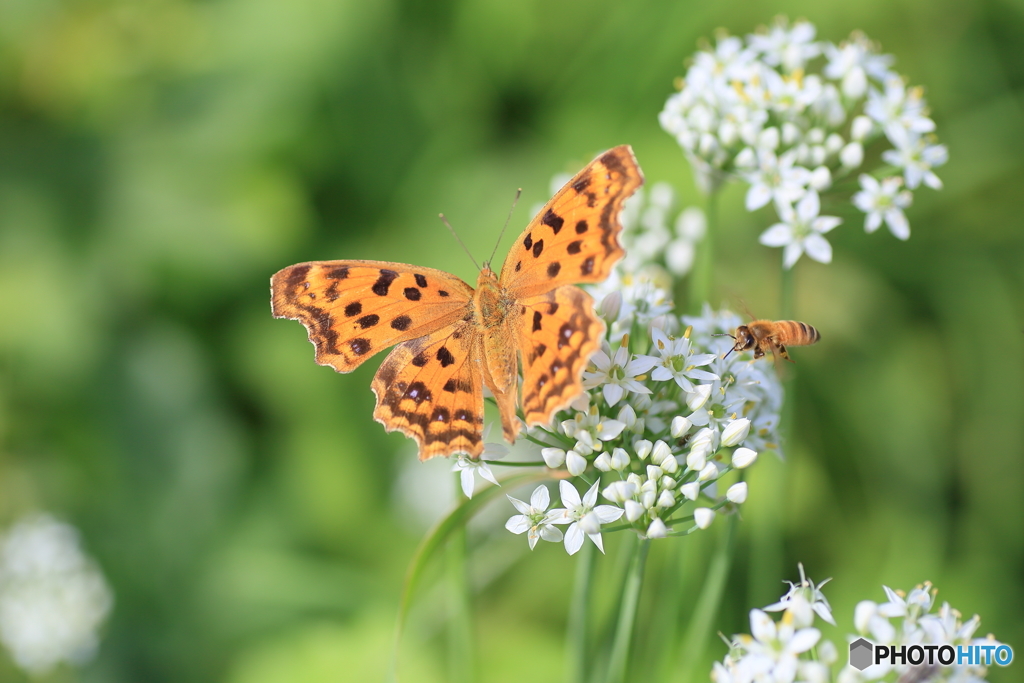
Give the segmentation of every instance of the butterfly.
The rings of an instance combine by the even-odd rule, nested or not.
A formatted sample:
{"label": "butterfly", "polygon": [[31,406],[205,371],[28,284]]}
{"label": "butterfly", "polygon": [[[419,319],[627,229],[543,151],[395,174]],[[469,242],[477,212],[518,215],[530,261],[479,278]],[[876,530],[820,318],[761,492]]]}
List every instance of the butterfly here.
{"label": "butterfly", "polygon": [[622,228],[618,218],[624,202],[644,181],[630,146],[622,145],[600,155],[561,188],[530,223],[512,247],[498,276],[484,263],[475,289],[452,274],[435,269],[382,261],[344,260],[299,263],[280,270],[271,279],[272,315],[302,322],[314,347],[316,362],[347,374],[379,351],[396,346],[379,367],[371,385],[377,400],[373,417],[389,431],[400,431],[418,442],[420,460],[463,452],[474,458],[483,452],[484,386],[491,392],[499,410],[505,439],[513,444],[521,428],[516,409],[521,362],[523,422],[529,426],[546,424],[583,392],[581,374],[604,336],[604,323],[594,312],[592,297],[572,283],[595,283],[604,280],[625,252],[617,240]]}

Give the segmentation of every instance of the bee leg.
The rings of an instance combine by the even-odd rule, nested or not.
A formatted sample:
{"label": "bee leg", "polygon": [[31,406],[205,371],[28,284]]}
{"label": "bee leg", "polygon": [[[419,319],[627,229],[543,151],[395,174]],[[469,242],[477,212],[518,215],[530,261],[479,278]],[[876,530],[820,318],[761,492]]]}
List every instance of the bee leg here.
{"label": "bee leg", "polygon": [[762,358],[765,354],[763,350],[760,345],[754,346],[754,353],[753,355],[755,360]]}
{"label": "bee leg", "polygon": [[780,355],[783,359],[792,363],[796,363],[790,357],[784,345],[779,344],[777,347]]}

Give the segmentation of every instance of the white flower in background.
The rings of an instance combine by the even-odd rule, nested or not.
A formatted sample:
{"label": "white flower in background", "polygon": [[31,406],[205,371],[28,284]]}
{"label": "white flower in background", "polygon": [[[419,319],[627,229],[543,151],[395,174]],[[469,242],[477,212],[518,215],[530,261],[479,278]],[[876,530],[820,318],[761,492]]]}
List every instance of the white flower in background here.
{"label": "white flower in background", "polygon": [[[943,186],[933,169],[947,162],[948,150],[934,141],[935,126],[921,87],[910,87],[901,75],[891,70],[894,60],[857,30],[841,44],[815,40],[815,25],[802,20],[791,25],[780,19],[774,26],[743,38],[720,36],[714,47],[698,51],[680,84],[680,91],[669,96],[659,117],[660,126],[675,138],[693,168],[698,189],[712,193],[728,180],[739,179],[749,184],[744,203],[751,212],[773,203],[781,221],[761,237],[766,246],[787,246],[784,262],[790,267],[804,253],[824,263],[831,261],[831,245],[821,236],[826,230],[793,225],[793,208],[812,190],[849,199],[845,184],[833,182],[861,169],[878,177],[885,171],[863,167],[879,158],[872,148],[880,148],[882,160],[901,169],[906,189],[898,194],[901,210],[910,204],[910,192],[923,185],[939,190]],[[692,266],[694,250],[690,241],[667,241],[668,228],[662,227],[653,243],[665,249],[665,263],[674,273],[685,273]],[[883,219],[897,235],[909,235],[905,218],[892,211],[890,220]]]}
{"label": "white flower in background", "polygon": [[797,21],[790,30],[783,20],[774,26],[765,34],[754,34],[748,37],[751,48],[760,53],[766,63],[772,66],[781,66],[788,72],[802,68],[806,62],[820,55],[821,47],[814,40],[817,31],[814,25],[806,21]]}
{"label": "white flower in background", "polygon": [[651,369],[657,359],[643,356],[631,359],[627,346],[620,345],[614,354],[610,356],[610,347],[605,342],[601,349],[592,356],[591,363],[596,367],[594,371],[585,372],[583,376],[583,386],[588,389],[601,386],[603,395],[608,405],[613,406],[629,392],[644,394],[652,392],[636,378]]}
{"label": "white flower in background", "polygon": [[581,499],[577,490],[570,482],[563,480],[558,484],[565,517],[572,522],[565,533],[564,545],[569,555],[573,555],[582,547],[585,536],[590,538],[602,553],[604,552],[600,528],[601,524],[607,524],[618,520],[624,513],[624,509],[610,505],[596,505],[599,483],[595,482]]}
{"label": "white flower in background", "polygon": [[[826,579],[817,585],[806,577],[802,563],[798,567],[800,575],[800,582],[795,584],[789,581],[790,590],[777,602],[764,608],[767,612],[781,611],[789,608],[794,601],[800,599],[822,619],[833,626],[837,625],[831,613],[831,608],[821,589],[831,578]],[[812,622],[808,619],[803,626],[809,626]]]}
{"label": "white flower in background", "polygon": [[760,236],[759,241],[766,246],[777,247],[784,247],[783,264],[785,268],[790,269],[805,252],[812,259],[823,263],[830,263],[832,258],[832,247],[823,235],[838,226],[841,222],[840,218],[832,216],[820,216],[820,200],[817,192],[812,190],[808,192],[794,208],[785,205],[780,212],[783,221],[772,226]]}
{"label": "white flower in background", "polygon": [[883,179],[881,183],[870,175],[862,174],[859,179],[862,190],[853,196],[852,201],[857,208],[867,214],[865,221],[865,230],[870,233],[875,231],[884,221],[893,235],[902,240],[907,240],[910,235],[909,223],[903,211],[910,206],[912,199],[911,192],[902,189],[903,179],[897,176]]}
{"label": "white flower in background", "polygon": [[742,674],[748,671],[755,675],[750,678],[741,680],[766,680],[789,683],[795,679],[798,668],[798,658],[815,646],[822,635],[818,629],[811,627],[796,629],[793,624],[793,616],[791,612],[785,612],[781,621],[776,623],[763,610],[753,609],[750,613],[751,635],[742,634],[735,637],[735,641],[746,653],[737,665],[737,669]]}
{"label": "white flower in background", "polygon": [[896,148],[882,153],[883,160],[903,170],[907,188],[915,189],[922,183],[934,189],[942,189],[942,182],[932,169],[945,164],[948,159],[948,151],[944,145],[932,144],[926,138],[914,136],[901,129],[897,129],[896,137],[898,142],[894,141]]}
{"label": "white flower in background", "polygon": [[541,485],[534,490],[529,504],[513,497],[507,496],[520,514],[512,516],[506,523],[506,529],[517,535],[528,531],[528,540],[531,551],[535,547],[539,539],[551,542],[560,542],[563,537],[562,532],[553,525],[569,522],[562,509],[547,510],[550,500],[549,492],[545,486]]}
{"label": "white flower in background", "polygon": [[42,675],[60,663],[81,664],[92,657],[99,643],[99,629],[111,610],[113,596],[99,568],[81,550],[78,530],[45,514],[19,521],[0,540],[0,639],[17,665],[32,675]]}

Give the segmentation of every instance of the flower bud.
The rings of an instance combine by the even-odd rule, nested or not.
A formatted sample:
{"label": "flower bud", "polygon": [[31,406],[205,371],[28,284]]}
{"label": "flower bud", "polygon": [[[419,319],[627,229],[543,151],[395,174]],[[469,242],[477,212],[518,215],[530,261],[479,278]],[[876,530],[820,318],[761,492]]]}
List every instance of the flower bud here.
{"label": "flower bud", "polygon": [[738,169],[751,169],[756,168],[757,164],[756,155],[754,151],[751,147],[746,147],[737,154],[734,162]]}
{"label": "flower bud", "polygon": [[605,451],[596,457],[594,461],[594,465],[596,469],[603,472],[607,472],[613,470],[612,458]]}
{"label": "flower bud", "polygon": [[598,308],[598,314],[604,319],[610,323],[617,320],[621,310],[623,298],[620,290],[613,290],[602,299]]}
{"label": "flower bud", "polygon": [[569,450],[566,455],[566,467],[569,473],[573,476],[578,476],[586,470],[588,464],[586,458],[581,455],[574,450]]}
{"label": "flower bud", "polygon": [[863,142],[866,137],[871,133],[874,125],[869,117],[861,115],[854,118],[851,124],[851,137],[854,141]]}
{"label": "flower bud", "polygon": [[631,499],[625,501],[624,508],[625,506],[625,515],[628,521],[635,522],[642,517],[645,511],[642,505]]}
{"label": "flower bud", "polygon": [[633,483],[629,481],[615,481],[610,484],[604,489],[602,493],[605,498],[621,505],[626,501],[631,499],[636,492],[638,487]]}
{"label": "flower bud", "polygon": [[624,449],[617,447],[613,451],[610,461],[611,468],[620,472],[628,466],[630,459],[628,454]]}
{"label": "flower bud", "polygon": [[763,130],[758,137],[758,147],[763,149],[774,150],[778,148],[780,140],[779,129],[775,127],[770,127]]}
{"label": "flower bud", "polygon": [[712,385],[706,384],[695,385],[694,391],[686,393],[686,402],[691,411],[696,411],[705,404],[710,396]]}
{"label": "flower bud", "polygon": [[807,137],[808,141],[812,144],[820,144],[824,142],[825,138],[825,132],[821,127],[816,127],[809,130]]}
{"label": "flower bud", "polygon": [[648,482],[656,482],[664,473],[661,467],[653,465],[648,465],[646,469],[648,480]]}
{"label": "flower bud", "polygon": [[680,487],[680,493],[690,501],[695,501],[700,493],[700,484],[697,482],[690,482]]}
{"label": "flower bud", "polygon": [[595,448],[594,440],[589,431],[581,429],[576,433],[577,442],[573,450],[582,455],[589,455],[594,452]]}
{"label": "flower bud", "polygon": [[698,481],[704,482],[716,479],[719,473],[717,467],[714,462],[708,462],[698,475]]}
{"label": "flower bud", "polygon": [[654,507],[656,500],[656,495],[655,491],[651,490],[647,490],[642,493],[640,497],[640,502],[643,507],[647,509]]}
{"label": "flower bud", "polygon": [[665,458],[671,456],[671,451],[666,443],[659,439],[655,444],[651,454],[651,462],[659,466]]}
{"label": "flower bud", "polygon": [[716,514],[714,510],[704,507],[694,509],[694,520],[699,529],[707,529],[714,520]]}
{"label": "flower bud", "polygon": [[838,133],[831,133],[826,139],[825,144],[825,148],[829,155],[837,154],[844,146],[844,140]]}
{"label": "flower bud", "polygon": [[648,528],[646,534],[647,538],[663,538],[667,536],[668,529],[662,520],[655,518]]}
{"label": "flower bud", "polygon": [[592,510],[585,515],[579,522],[579,527],[585,534],[595,534],[600,533],[601,526],[599,516]]}
{"label": "flower bud", "polygon": [[564,450],[556,448],[543,448],[541,451],[542,458],[547,466],[552,469],[560,467],[565,462],[566,453]]}
{"label": "flower bud", "polygon": [[666,473],[673,474],[679,470],[679,462],[675,455],[668,455],[662,462],[660,466]]}
{"label": "flower bud", "polygon": [[756,460],[758,455],[753,449],[742,447],[735,450],[733,453],[731,462],[734,468],[743,469],[753,464]]}
{"label": "flower bud", "polygon": [[827,166],[818,166],[811,174],[809,181],[809,185],[813,189],[820,191],[827,189],[832,184],[832,176]]}
{"label": "flower bud", "polygon": [[746,482],[738,482],[729,488],[726,494],[727,499],[734,504],[741,504],[746,501],[748,492],[748,486]]}
{"label": "flower bud", "polygon": [[839,156],[842,166],[849,169],[859,167],[863,161],[864,151],[861,142],[851,142],[842,149]]}
{"label": "flower bud", "polygon": [[742,442],[747,436],[749,432],[751,421],[747,418],[732,419],[724,428],[722,433],[720,442],[722,446],[729,447],[734,446]]}
{"label": "flower bud", "polygon": [[651,452],[652,448],[652,443],[648,440],[638,440],[634,446],[635,449],[638,456],[641,460],[646,459]]}
{"label": "flower bud", "polygon": [[662,509],[672,507],[675,503],[675,498],[671,491],[665,490],[659,494],[656,504],[657,507]]}
{"label": "flower bud", "polygon": [[678,482],[670,476],[667,475],[662,477],[658,484],[659,488],[666,490],[671,490],[675,488]]}
{"label": "flower bud", "polygon": [[698,471],[703,469],[706,463],[706,448],[697,446],[695,446],[686,457],[687,467],[689,470]]}
{"label": "flower bud", "polygon": [[782,132],[782,142],[788,146],[790,146],[797,142],[800,136],[800,129],[794,124],[790,122],[783,123],[781,130]]}
{"label": "flower bud", "polygon": [[693,423],[687,418],[683,416],[675,416],[671,422],[671,434],[673,438],[679,438],[685,434],[689,430]]}

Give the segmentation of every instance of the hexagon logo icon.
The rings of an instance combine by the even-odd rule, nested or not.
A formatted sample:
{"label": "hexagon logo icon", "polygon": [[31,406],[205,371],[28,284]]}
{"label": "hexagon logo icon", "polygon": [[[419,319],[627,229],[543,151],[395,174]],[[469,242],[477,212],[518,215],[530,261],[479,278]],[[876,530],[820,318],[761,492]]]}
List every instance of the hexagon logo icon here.
{"label": "hexagon logo icon", "polygon": [[873,646],[870,642],[863,638],[860,638],[850,643],[849,650],[849,664],[861,672],[872,664]]}

